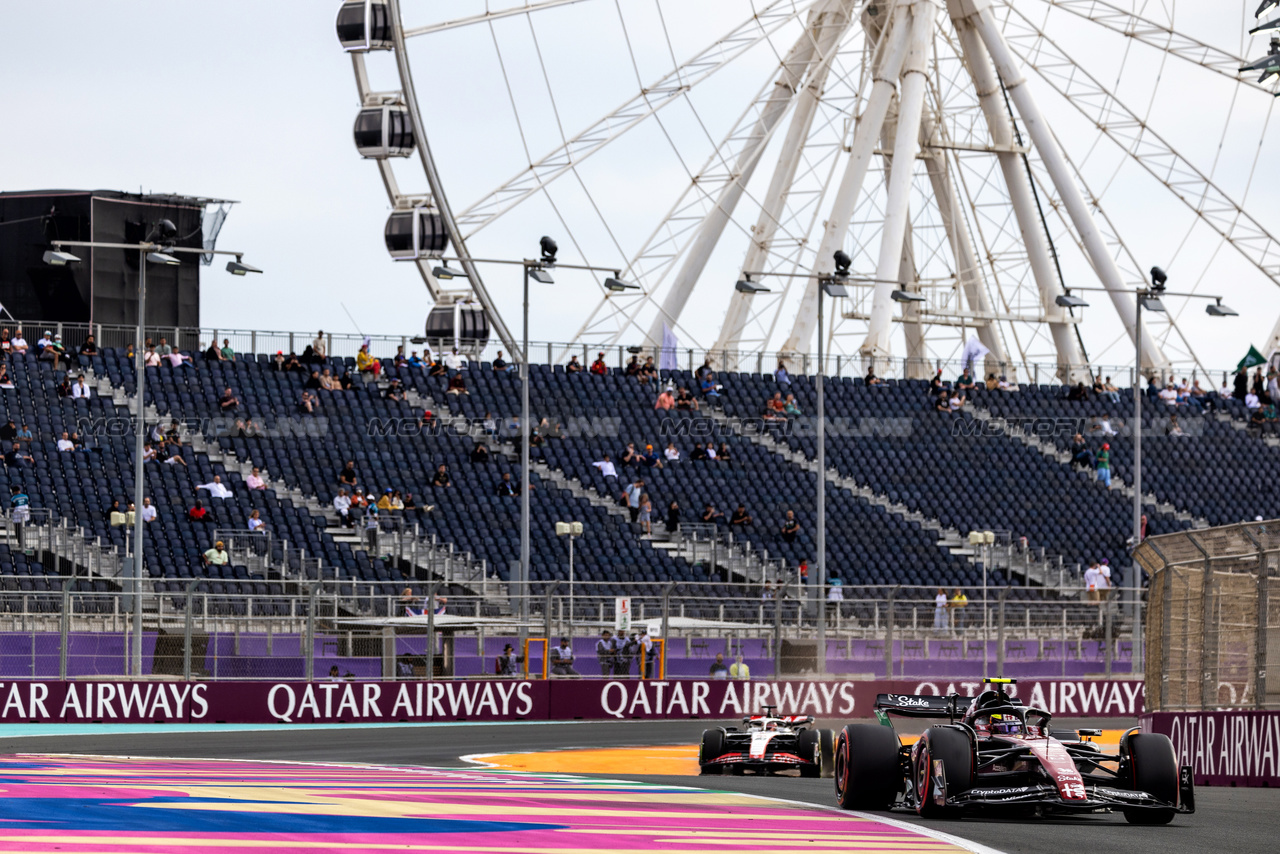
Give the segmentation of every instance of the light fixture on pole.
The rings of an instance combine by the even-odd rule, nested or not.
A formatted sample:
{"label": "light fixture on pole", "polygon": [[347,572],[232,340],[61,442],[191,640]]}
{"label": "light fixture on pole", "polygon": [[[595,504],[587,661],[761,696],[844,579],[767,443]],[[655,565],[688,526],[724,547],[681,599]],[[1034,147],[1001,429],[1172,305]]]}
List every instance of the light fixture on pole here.
{"label": "light fixture on pole", "polygon": [[899,289],[891,292],[891,299],[896,302],[903,303],[922,303],[927,301],[924,295]]}
{"label": "light fixture on pole", "polygon": [[243,276],[249,273],[262,273],[262,269],[243,263],[241,256],[237,256],[234,261],[227,262],[226,270],[234,275]]}
{"label": "light fixture on pole", "polygon": [[620,279],[620,273],[616,273],[613,277],[606,278],[604,282],[605,288],[612,292],[623,292],[629,290],[640,290],[640,286]]}
{"label": "light fixture on pole", "polygon": [[569,536],[569,626],[572,627],[575,617],[574,605],[575,601],[574,547],[575,538],[582,536],[584,527],[581,522],[555,522],[555,531],[558,536]]}
{"label": "light fixture on pole", "polygon": [[455,270],[446,266],[437,266],[433,268],[432,274],[434,278],[444,281],[456,278],[469,278],[465,272]]}
{"label": "light fixture on pole", "polygon": [[749,278],[745,278],[735,283],[735,290],[739,292],[749,294],[766,293],[770,292],[770,289],[750,280]]}
{"label": "light fixture on pole", "polygon": [[1082,298],[1071,294],[1070,292],[1059,295],[1055,298],[1055,305],[1066,308],[1081,308],[1088,307],[1089,303]]}
{"label": "light fixture on pole", "polygon": [[1238,316],[1238,312],[1231,308],[1222,304],[1220,297],[1215,302],[1206,307],[1206,313],[1211,316],[1218,317]]}
{"label": "light fixture on pole", "polygon": [[[214,250],[173,246],[178,234],[176,226],[167,218],[151,224],[144,241],[135,244],[83,241],[52,241],[52,249],[43,253],[44,262],[52,266],[65,266],[79,262],[80,258],[66,251],[64,247],[80,247],[137,251],[139,260],[137,317],[135,347],[136,388],[135,393],[134,505],[138,508],[134,522],[131,587],[133,643],[131,653],[131,670],[135,677],[142,677],[142,589],[145,531],[143,514],[145,485],[143,459],[145,436],[145,358],[146,280],[148,263],[174,267],[182,262],[178,255],[232,255],[237,260],[228,266],[228,271],[238,275],[262,271],[241,262],[243,253],[225,250]],[[237,273],[235,266],[241,267],[241,272]]]}
{"label": "light fixture on pole", "polygon": [[524,261],[523,266],[523,331],[521,359],[521,409],[520,438],[521,487],[521,541],[519,590],[520,600],[521,632],[523,633],[529,618],[530,574],[530,472],[529,447],[530,423],[529,393],[530,385],[529,344],[529,279],[548,285],[554,284],[554,280],[545,268],[555,265],[557,249],[555,241],[546,235],[540,239],[541,261]]}

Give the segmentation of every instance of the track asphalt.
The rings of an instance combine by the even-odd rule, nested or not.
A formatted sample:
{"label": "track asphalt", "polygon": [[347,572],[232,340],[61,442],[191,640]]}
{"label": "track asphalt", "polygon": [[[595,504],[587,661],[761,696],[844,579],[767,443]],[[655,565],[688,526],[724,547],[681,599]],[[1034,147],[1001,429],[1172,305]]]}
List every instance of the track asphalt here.
{"label": "track asphalt", "polygon": [[[14,728],[0,730],[0,754],[47,753],[371,763],[386,765],[461,766],[465,755],[595,747],[695,744],[708,723],[701,721],[668,722],[591,722],[539,725],[447,725],[387,727],[299,727],[287,725],[264,729],[228,729],[211,726],[203,731],[166,731],[162,724],[146,732],[126,732],[106,724],[97,732],[13,737]],[[1280,850],[1280,790],[1205,788],[1197,789],[1197,814],[1177,817],[1169,827],[1130,827],[1119,814],[1075,818],[927,821],[905,812],[889,814],[894,818],[940,830],[1004,852],[1096,854],[1151,852],[1162,854],[1201,854],[1206,851],[1259,852]],[[656,768],[636,767],[614,777],[664,785],[693,786],[787,799],[825,806],[833,805],[832,781],[791,778],[665,776]],[[1070,725],[1118,728],[1127,722],[1074,720]]]}

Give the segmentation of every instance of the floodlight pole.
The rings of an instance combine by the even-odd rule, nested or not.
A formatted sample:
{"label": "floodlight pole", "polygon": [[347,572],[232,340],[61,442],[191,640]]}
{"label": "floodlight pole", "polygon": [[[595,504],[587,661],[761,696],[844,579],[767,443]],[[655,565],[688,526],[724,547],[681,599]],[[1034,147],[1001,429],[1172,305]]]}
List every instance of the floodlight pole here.
{"label": "floodlight pole", "polygon": [[1128,583],[1125,595],[1129,605],[1131,631],[1136,631],[1138,607],[1137,583],[1138,579],[1138,566],[1135,552],[1141,542],[1142,490],[1142,372],[1143,336],[1142,315],[1144,299],[1149,292],[1143,288],[1138,294],[1136,301],[1135,328],[1135,371],[1133,391],[1134,402],[1133,445],[1134,450],[1132,484],[1133,488],[1133,547],[1135,551],[1131,557]]}
{"label": "floodlight pole", "polygon": [[529,400],[530,372],[528,356],[529,342],[529,283],[531,267],[528,261],[522,265],[523,271],[523,311],[522,348],[520,362],[522,378],[522,400],[520,432],[521,476],[521,545],[519,581],[521,634],[523,637],[529,617],[530,547],[530,493],[529,426],[530,415]]}
{"label": "floodlight pole", "polygon": [[145,383],[145,341],[146,272],[149,254],[155,252],[171,254],[227,255],[236,257],[238,263],[245,253],[228,250],[199,249],[169,246],[152,242],[128,244],[88,241],[51,241],[51,245],[60,251],[65,247],[136,250],[139,254],[138,309],[135,343],[135,367],[136,371],[134,493],[135,519],[133,537],[132,576],[133,643],[131,653],[131,672],[136,679],[143,676],[142,653],[142,588],[145,535],[144,504]]}
{"label": "floodlight pole", "polygon": [[816,375],[817,458],[816,543],[816,576],[809,587],[817,591],[818,638],[817,661],[818,675],[826,675],[826,558],[825,535],[826,530],[825,509],[826,500],[825,479],[826,470],[825,461],[824,353],[823,307],[827,296],[820,282],[817,295],[818,369]]}

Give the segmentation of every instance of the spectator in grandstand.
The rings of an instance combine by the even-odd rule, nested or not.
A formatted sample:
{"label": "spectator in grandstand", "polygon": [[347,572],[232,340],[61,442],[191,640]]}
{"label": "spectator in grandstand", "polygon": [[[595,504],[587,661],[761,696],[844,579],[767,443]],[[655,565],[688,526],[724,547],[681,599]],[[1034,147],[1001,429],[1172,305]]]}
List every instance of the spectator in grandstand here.
{"label": "spectator in grandstand", "polygon": [[183,446],[179,437],[174,436],[163,441],[157,450],[157,457],[161,459],[164,464],[188,466],[181,452]]}
{"label": "spectator in grandstand", "polygon": [[997,384],[997,389],[1006,392],[1015,392],[1020,390],[1016,382],[1009,380],[1006,375],[1001,375]]}
{"label": "spectator in grandstand", "polygon": [[491,365],[493,372],[505,372],[508,370],[509,366],[503,357],[503,351],[498,351],[497,356],[493,361]]}
{"label": "spectator in grandstand", "polygon": [[958,411],[964,406],[967,401],[965,395],[958,389],[954,389],[951,393],[950,399],[948,401],[948,410],[953,413]]}
{"label": "spectator in grandstand", "polygon": [[23,336],[23,331],[20,327],[15,330],[13,337],[10,341],[10,351],[12,354],[19,355],[27,353],[29,349],[29,345]]}
{"label": "spectator in grandstand", "polygon": [[698,401],[687,388],[681,386],[675,400],[675,408],[679,411],[700,411],[700,405]]}
{"label": "spectator in grandstand", "polygon": [[604,360],[605,352],[598,352],[597,359],[591,363],[589,370],[592,375],[603,376],[607,374],[608,370]]}
{"label": "spectator in grandstand", "polygon": [[604,629],[596,643],[596,653],[601,676],[609,677],[614,674],[618,652],[617,642],[609,629]]}
{"label": "spectator in grandstand", "polygon": [[393,379],[386,390],[385,395],[385,399],[395,402],[404,402],[406,398],[406,393],[402,382],[398,379]]}
{"label": "spectator in grandstand", "polygon": [[1109,399],[1113,402],[1120,402],[1119,388],[1113,384],[1111,376],[1107,376],[1102,384],[1101,394]]}
{"label": "spectator in grandstand", "polygon": [[349,460],[337,476],[337,481],[344,486],[354,487],[358,482],[354,460]]}
{"label": "spectator in grandstand", "polygon": [[1083,580],[1085,585],[1087,600],[1091,602],[1096,602],[1100,601],[1099,589],[1101,581],[1101,574],[1099,568],[1099,563],[1095,559],[1085,571],[1083,575]]}
{"label": "spectator in grandstand", "polygon": [[273,371],[280,372],[284,372],[286,360],[283,351],[278,350],[271,360],[271,365]]}
{"label": "spectator in grandstand", "polygon": [[673,442],[669,442],[663,453],[664,459],[668,462],[678,462],[681,458],[680,453]]}
{"label": "spectator in grandstand", "polygon": [[158,516],[157,510],[153,505],[150,497],[144,497],[143,501],[142,516],[144,523],[150,523],[155,521]]}
{"label": "spectator in grandstand", "polygon": [[223,361],[224,359],[221,351],[217,345],[216,339],[210,341],[210,344],[204,352],[204,359],[207,361]]}
{"label": "spectator in grandstand", "polygon": [[291,352],[285,361],[284,368],[285,372],[304,372],[306,369],[296,354]]}
{"label": "spectator in grandstand", "polygon": [[71,441],[69,433],[67,431],[63,431],[57,443],[57,450],[60,452],[69,452],[75,450],[75,444]]}
{"label": "spectator in grandstand", "polygon": [[6,357],[12,353],[12,335],[9,328],[5,327],[0,333],[0,354]]}
{"label": "spectator in grandstand", "polygon": [[327,359],[327,341],[323,330],[318,330],[317,335],[310,344],[313,362],[322,363]]}
{"label": "spectator in grandstand", "polygon": [[1098,481],[1104,484],[1106,488],[1110,489],[1111,485],[1110,448],[1109,443],[1104,443],[1096,455],[1095,460],[1095,465]]}
{"label": "spectator in grandstand", "polygon": [[1093,454],[1083,437],[1081,433],[1076,433],[1073,438],[1071,449],[1071,465],[1073,469],[1079,468],[1092,469],[1094,464]]}
{"label": "spectator in grandstand", "polygon": [[220,540],[215,542],[214,546],[203,553],[202,558],[204,565],[209,566],[220,566],[227,565],[229,561],[229,556],[224,546],[224,542]]}
{"label": "spectator in grandstand", "polygon": [[1260,409],[1262,405],[1260,397],[1251,389],[1246,392],[1244,401],[1246,408],[1251,411]]}
{"label": "spectator in grandstand", "polygon": [[224,412],[234,411],[239,407],[240,403],[239,399],[233,393],[230,387],[227,387],[219,399],[219,409]]}
{"label": "spectator in grandstand", "polygon": [[197,500],[192,508],[190,508],[187,515],[189,521],[201,523],[212,523],[214,520],[208,509],[204,507],[202,501]]}
{"label": "spectator in grandstand", "polygon": [[469,457],[470,461],[474,464],[484,464],[490,462],[490,453],[484,442],[477,442]]}
{"label": "spectator in grandstand", "polygon": [[236,353],[229,343],[229,339],[223,338],[223,345],[220,351],[223,359],[227,361],[234,361],[236,358]]}
{"label": "spectator in grandstand", "polygon": [[730,448],[727,442],[721,442],[718,449],[715,451],[714,458],[715,459],[721,462],[732,462],[732,457]]}
{"label": "spectator in grandstand", "polygon": [[653,409],[658,410],[670,410],[675,406],[676,402],[675,398],[670,388],[664,388],[656,398]]}
{"label": "spectator in grandstand", "polygon": [[29,454],[24,453],[22,445],[20,441],[14,441],[11,446],[10,450],[5,454],[5,461],[7,466],[12,467],[21,467],[25,465],[34,465],[34,458]]}
{"label": "spectator in grandstand", "polygon": [[46,330],[41,337],[37,339],[35,349],[37,356],[40,356],[45,348],[49,346],[52,342],[53,332]]}
{"label": "spectator in grandstand", "polygon": [[640,503],[638,520],[644,535],[652,535],[652,504],[648,493],[643,493],[640,498]]}
{"label": "spectator in grandstand", "polygon": [[705,506],[700,518],[702,522],[710,524],[719,524],[723,522],[724,518],[724,514],[716,509],[713,504],[709,503]]}
{"label": "spectator in grandstand", "polygon": [[162,361],[160,355],[155,351],[154,347],[148,346],[144,352],[144,367],[160,367]]}
{"label": "spectator in grandstand", "polygon": [[250,474],[245,478],[246,487],[250,490],[265,490],[266,486],[264,481],[260,474],[260,469],[255,466],[252,469]]}
{"label": "spectator in grandstand", "polygon": [[1248,374],[1247,369],[1242,367],[1237,372],[1234,379],[1232,396],[1243,402],[1248,391]]}
{"label": "spectator in grandstand", "polygon": [[873,386],[881,384],[881,379],[874,373],[874,366],[869,366],[864,380],[865,385],[869,386]]}
{"label": "spectator in grandstand", "polygon": [[1166,384],[1164,389],[1161,390],[1158,395],[1159,399],[1168,406],[1173,406],[1177,405],[1178,399],[1178,393],[1172,380],[1169,380]]}
{"label": "spectator in grandstand", "polygon": [[617,475],[616,468],[611,460],[610,455],[606,453],[601,460],[594,462],[592,465],[598,469],[607,482],[611,477],[616,481]]}
{"label": "spectator in grandstand", "polygon": [[784,419],[785,405],[781,392],[776,392],[765,404],[762,414],[762,418],[767,421],[775,421]]}
{"label": "spectator in grandstand", "polygon": [[734,680],[745,681],[750,679],[750,668],[744,661],[741,652],[735,656],[735,660],[728,670],[728,677]]}
{"label": "spectator in grandstand", "polygon": [[495,438],[498,433],[498,422],[491,412],[486,411],[482,424],[484,434],[491,439]]}
{"label": "spectator in grandstand", "polygon": [[551,438],[558,439],[563,438],[563,428],[559,421],[553,421],[548,417],[544,416],[541,420],[537,429],[538,435],[544,438],[551,439]]}
{"label": "spectator in grandstand", "polygon": [[495,494],[499,497],[514,497],[519,495],[516,483],[512,481],[510,472],[504,472],[498,484],[495,488]]}
{"label": "spectator in grandstand", "polygon": [[582,675],[573,667],[575,658],[569,637],[562,637],[558,647],[552,649],[550,654],[551,674],[558,676],[578,676]]}
{"label": "spectator in grandstand", "polygon": [[356,357],[357,368],[360,373],[371,373],[375,378],[379,377],[382,366],[380,361],[372,356],[369,351],[369,344],[366,342],[361,345]]}
{"label": "spectator in grandstand", "polygon": [[65,354],[65,349],[60,336],[55,334],[52,339],[40,352],[40,360],[51,362],[54,370],[58,370],[61,364],[61,360]]}
{"label": "spectator in grandstand", "polygon": [[956,587],[948,601],[948,608],[951,624],[954,631],[961,631],[964,627],[964,609],[968,603],[968,599],[962,588]]}
{"label": "spectator in grandstand", "polygon": [[449,378],[446,393],[457,395],[470,395],[460,372],[455,372]]}
{"label": "spectator in grandstand", "polygon": [[407,365],[408,361],[404,351],[404,345],[398,345],[393,360],[394,367],[401,367]]}
{"label": "spectator in grandstand", "polygon": [[266,524],[260,517],[260,511],[254,508],[251,512],[247,521],[248,530],[252,532],[265,528]]}
{"label": "spectator in grandstand", "polygon": [[1109,559],[1104,557],[1100,561],[1098,567],[1098,598],[1100,603],[1104,603],[1107,601],[1112,584],[1111,578],[1112,574],[1109,564]]}
{"label": "spectator in grandstand", "polygon": [[1088,391],[1083,382],[1077,382],[1077,384],[1070,389],[1068,396],[1068,401],[1086,401],[1088,398]]}
{"label": "spectator in grandstand", "polygon": [[11,417],[3,426],[0,426],[0,441],[11,441],[18,437],[18,428]]}
{"label": "spectator in grandstand", "polygon": [[[22,525],[30,520],[30,499],[26,492],[18,485],[14,483],[11,487],[10,505],[11,519],[16,525]],[[21,531],[19,531],[19,547],[22,543]]]}
{"label": "spectator in grandstand", "polygon": [[1090,426],[1091,433],[1096,433],[1105,437],[1118,435],[1116,430],[1111,425],[1109,415],[1103,414],[1096,419]]}
{"label": "spectator in grandstand", "polygon": [[696,461],[704,461],[710,459],[707,455],[706,450],[702,442],[695,443],[695,447],[691,453],[690,459]]}
{"label": "spectator in grandstand", "polygon": [[340,489],[339,492],[332,501],[332,506],[338,514],[341,524],[346,527],[350,527],[354,522],[351,512],[352,502],[351,498],[347,494],[346,489]]}
{"label": "spectator in grandstand", "polygon": [[624,370],[624,376],[636,378],[638,379],[641,369],[640,365],[638,361],[638,356],[633,355],[628,361]]}
{"label": "spectator in grandstand", "polygon": [[297,406],[297,412],[301,415],[307,415],[314,414],[316,405],[316,400],[309,391],[303,391],[301,398]]}
{"label": "spectator in grandstand", "polygon": [[447,377],[448,371],[440,357],[435,358],[430,360],[427,370],[428,376],[435,377]]}
{"label": "spectator in grandstand", "polygon": [[940,392],[947,389],[947,384],[942,378],[942,369],[938,368],[934,376],[931,380],[929,386],[929,393],[935,396]]}
{"label": "spectator in grandstand", "polygon": [[394,490],[388,487],[384,489],[383,493],[379,498],[377,502],[377,507],[381,513],[390,513],[393,508],[393,500]]}
{"label": "spectator in grandstand", "polygon": [[144,463],[156,461],[158,458],[156,450],[151,442],[144,443],[143,458]]}
{"label": "spectator in grandstand", "polygon": [[578,356],[573,355],[565,367],[565,372],[568,374],[575,374],[583,372],[584,368],[578,360]]}
{"label": "spectator in grandstand", "polygon": [[222,483],[219,475],[215,475],[212,481],[204,484],[198,485],[195,490],[207,490],[213,498],[223,499],[232,497],[233,493]]}
{"label": "spectator in grandstand", "polygon": [[640,464],[647,468],[654,468],[661,469],[665,466],[661,457],[651,444],[647,444],[640,460]]}
{"label": "spectator in grandstand", "polygon": [[752,523],[752,518],[747,511],[744,504],[740,503],[731,515],[729,523],[731,527],[742,528],[749,527]]}
{"label": "spectator in grandstand", "polygon": [[712,442],[708,442],[705,450],[708,460],[717,460],[718,456],[717,450]]}
{"label": "spectator in grandstand", "polygon": [[[1179,422],[1177,414],[1170,416],[1170,420],[1166,428],[1166,435],[1170,437],[1181,437],[1186,435]],[[1274,407],[1268,405],[1268,407],[1274,411]]]}
{"label": "spectator in grandstand", "polygon": [[304,384],[303,388],[309,390],[313,389],[317,390],[322,388],[321,376],[319,369],[314,368],[310,371],[310,375]]}
{"label": "spectator in grandstand", "polygon": [[1214,411],[1217,405],[1217,401],[1215,395],[1207,391],[1201,386],[1200,381],[1197,379],[1193,381],[1189,394],[1193,405],[1210,412]]}
{"label": "spectator in grandstand", "polygon": [[172,368],[176,369],[182,367],[192,367],[192,360],[190,356],[181,353],[176,350],[174,350],[167,355],[163,357]]}
{"label": "spectator in grandstand", "polygon": [[994,391],[998,389],[999,383],[994,373],[989,374],[985,383],[985,387],[987,391]]}
{"label": "spectator in grandstand", "polygon": [[156,352],[162,357],[167,357],[173,352],[173,348],[168,343],[166,337],[161,337],[159,343],[156,348]]}
{"label": "spectator in grandstand", "polygon": [[458,353],[458,348],[455,347],[443,357],[443,363],[447,370],[453,372],[460,370],[463,365],[466,364],[466,359]]}
{"label": "spectator in grandstand", "polygon": [[793,394],[788,394],[784,406],[784,413],[788,418],[801,416],[802,412],[796,402]]}
{"label": "spectator in grandstand", "polygon": [[712,372],[708,372],[701,381],[700,387],[704,399],[714,406],[720,402],[720,393],[723,389],[723,386],[717,382],[716,375]]}
{"label": "spectator in grandstand", "polygon": [[429,351],[427,351],[428,357],[426,360],[419,356],[418,351],[411,351],[407,363],[410,368],[419,369],[425,369],[429,364]]}
{"label": "spectator in grandstand", "polygon": [[695,378],[700,382],[713,374],[712,358],[708,355],[704,360],[704,362],[695,373]]}
{"label": "spectator in grandstand", "polygon": [[724,653],[717,653],[715,659],[710,666],[709,671],[710,678],[720,680],[726,680],[729,676],[729,668],[724,662]]}
{"label": "spectator in grandstand", "polygon": [[635,448],[634,442],[629,442],[621,455],[620,462],[625,466],[636,465],[640,463],[641,456]]}
{"label": "spectator in grandstand", "polygon": [[646,626],[642,626],[638,640],[641,669],[640,674],[643,679],[652,679],[654,675],[654,665],[657,653],[656,645],[650,636]]}
{"label": "spectator in grandstand", "polygon": [[621,633],[617,638],[618,650],[614,670],[616,676],[630,676],[632,662],[638,657],[640,649],[637,632],[632,632],[627,640],[623,641]]}
{"label": "spectator in grandstand", "polygon": [[976,389],[976,386],[970,368],[966,365],[963,369],[961,376],[957,379],[956,386],[966,397],[972,395]]}
{"label": "spectator in grandstand", "polygon": [[641,498],[644,494],[644,481],[638,479],[625,489],[625,493],[631,523],[636,523],[640,513]]}
{"label": "spectator in grandstand", "polygon": [[787,543],[794,543],[799,533],[800,527],[793,510],[787,510],[785,518],[780,530],[780,535],[783,541]]}
{"label": "spectator in grandstand", "polygon": [[367,549],[370,557],[376,557],[378,548],[379,516],[379,511],[370,494],[365,497],[366,505],[364,512],[364,524],[367,543]]}
{"label": "spectator in grandstand", "polygon": [[641,367],[637,379],[642,383],[647,383],[654,380],[657,376],[657,369],[653,361],[653,357],[647,357],[644,363]]}
{"label": "spectator in grandstand", "polygon": [[680,525],[680,519],[681,513],[678,501],[674,500],[669,503],[665,521],[665,524],[668,535],[673,535],[678,532]]}
{"label": "spectator in grandstand", "polygon": [[442,463],[437,466],[435,474],[432,481],[432,485],[436,487],[450,487],[453,485],[447,465]]}
{"label": "spectator in grandstand", "polygon": [[10,375],[6,364],[0,363],[0,388],[7,389],[12,389],[16,387]]}

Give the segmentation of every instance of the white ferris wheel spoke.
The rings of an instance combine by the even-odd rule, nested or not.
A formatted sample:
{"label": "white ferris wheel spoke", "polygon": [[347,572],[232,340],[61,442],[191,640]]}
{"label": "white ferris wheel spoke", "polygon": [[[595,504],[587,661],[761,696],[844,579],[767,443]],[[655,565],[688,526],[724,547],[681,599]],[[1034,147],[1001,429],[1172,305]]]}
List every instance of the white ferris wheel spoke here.
{"label": "white ferris wheel spoke", "polygon": [[790,0],[775,0],[744,23],[667,74],[579,133],[461,211],[457,216],[458,225],[468,239],[499,217],[562,176],[616,139],[665,107],[683,98],[688,92],[788,24],[800,14]]}
{"label": "white ferris wheel spoke", "polygon": [[480,14],[422,26],[403,29],[404,37],[409,38],[456,29],[477,24],[486,24],[505,18],[520,15],[526,15],[552,8],[576,4],[586,0],[541,0],[541,2],[532,2],[497,10],[489,10]]}

